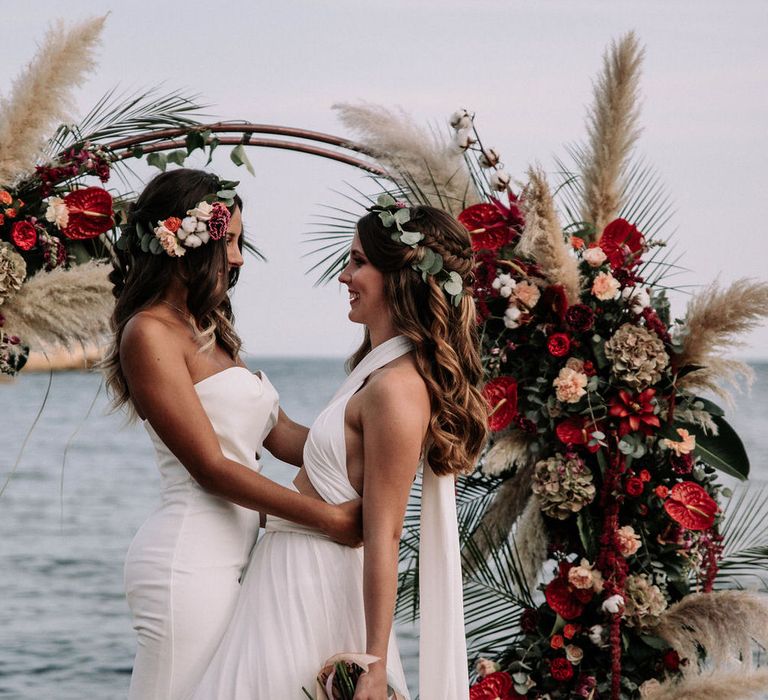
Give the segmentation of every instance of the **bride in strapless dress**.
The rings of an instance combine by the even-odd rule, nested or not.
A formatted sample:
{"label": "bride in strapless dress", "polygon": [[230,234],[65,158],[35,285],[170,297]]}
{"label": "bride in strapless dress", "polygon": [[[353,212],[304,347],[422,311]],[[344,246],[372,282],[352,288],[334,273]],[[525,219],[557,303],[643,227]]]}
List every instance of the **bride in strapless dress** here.
{"label": "bride in strapless dress", "polygon": [[[304,468],[294,483],[300,491],[335,504],[363,496],[364,548],[350,549],[333,542],[317,530],[273,516],[267,517],[266,532],[255,547],[231,621],[193,700],[299,700],[315,689],[315,677],[325,661],[338,653],[367,653],[378,658],[356,685],[355,700],[386,700],[388,685],[405,698],[409,698],[392,624],[397,584],[398,543],[410,489],[420,463],[424,465],[419,573],[421,596],[419,695],[422,700],[467,700],[469,693],[454,485],[454,474],[471,467],[485,439],[485,404],[477,388],[481,375],[475,332],[474,301],[466,290],[473,265],[468,233],[449,214],[430,207],[411,207],[403,228],[391,225],[395,213],[405,207],[385,202],[359,221],[347,264],[339,278],[350,291],[350,319],[366,326],[366,340],[350,362],[352,372],[312,425],[303,452]],[[434,257],[425,276],[416,267],[431,255],[440,255],[445,271],[435,271]]]}
{"label": "bride in strapless dress", "polygon": [[227,290],[233,286],[242,262],[242,202],[225,191],[231,188],[210,173],[182,169],[164,173],[149,183],[137,201],[119,244],[112,278],[117,299],[114,315],[115,345],[106,363],[107,379],[116,406],[125,405],[142,419],[156,451],[161,480],[161,503],[137,532],[126,557],[125,584],[138,644],[129,694],[130,700],[176,700],[186,697],[195,687],[221,639],[237,600],[242,574],[259,529],[259,511],[323,529],[327,536],[351,544],[358,544],[357,504],[330,505],[279,486],[259,474],[263,448],[289,464],[300,465],[307,429],[291,421],[280,408],[277,393],[263,372],[252,374],[239,358],[240,342],[234,330]]}

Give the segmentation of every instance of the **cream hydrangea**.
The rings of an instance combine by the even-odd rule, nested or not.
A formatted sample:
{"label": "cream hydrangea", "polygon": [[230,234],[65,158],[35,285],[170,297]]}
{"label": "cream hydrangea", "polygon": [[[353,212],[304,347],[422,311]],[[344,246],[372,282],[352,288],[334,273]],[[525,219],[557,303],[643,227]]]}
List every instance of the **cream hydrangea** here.
{"label": "cream hydrangea", "polygon": [[19,291],[26,277],[26,264],[22,256],[17,253],[12,245],[8,243],[0,243],[0,306],[12,296]]}
{"label": "cream hydrangea", "polygon": [[612,364],[612,373],[620,381],[638,391],[653,385],[661,379],[663,370],[668,366],[669,360],[664,344],[656,334],[643,327],[625,322],[604,345],[605,354]]}
{"label": "cream hydrangea", "polygon": [[648,575],[644,574],[627,576],[625,591],[625,616],[629,626],[645,629],[653,628],[658,622],[659,616],[666,610],[668,603],[658,586],[654,585]]}
{"label": "cream hydrangea", "polygon": [[538,461],[535,466],[532,487],[533,492],[540,497],[542,511],[548,516],[563,520],[580,510],[594,499],[596,491],[593,481],[593,474],[584,462],[576,456],[565,457],[559,453],[547,459]]}

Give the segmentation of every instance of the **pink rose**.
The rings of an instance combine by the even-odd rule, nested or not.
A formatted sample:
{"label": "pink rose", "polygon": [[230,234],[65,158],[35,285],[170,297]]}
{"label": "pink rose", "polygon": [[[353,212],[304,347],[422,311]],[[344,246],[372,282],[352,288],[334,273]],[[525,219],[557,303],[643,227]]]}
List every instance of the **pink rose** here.
{"label": "pink rose", "polygon": [[641,541],[639,536],[631,526],[623,526],[617,530],[617,542],[619,550],[622,556],[627,557],[636,553],[639,549],[641,545]]}
{"label": "pink rose", "polygon": [[586,387],[588,380],[586,374],[574,370],[566,366],[560,370],[558,377],[554,379],[553,384],[556,390],[556,395],[558,400],[565,403],[577,403],[586,393]]}
{"label": "pink rose", "polygon": [[620,283],[609,273],[602,272],[597,275],[593,282],[592,293],[595,297],[602,301],[612,300],[617,298],[620,293]]}

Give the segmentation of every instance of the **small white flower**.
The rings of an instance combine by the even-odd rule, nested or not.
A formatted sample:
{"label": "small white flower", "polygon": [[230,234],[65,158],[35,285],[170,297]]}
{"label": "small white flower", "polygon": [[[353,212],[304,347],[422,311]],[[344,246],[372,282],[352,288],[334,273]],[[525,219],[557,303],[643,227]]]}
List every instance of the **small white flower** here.
{"label": "small white flower", "polygon": [[206,244],[210,239],[210,235],[206,227],[203,231],[199,231],[194,234],[199,238],[202,244]]}
{"label": "small white flower", "polygon": [[449,121],[451,126],[456,130],[467,129],[472,126],[473,118],[467,109],[461,109],[454,112],[451,116]]}
{"label": "small white flower", "polygon": [[520,325],[518,321],[521,315],[521,311],[518,307],[514,305],[510,305],[505,312],[504,317],[504,323],[506,327],[512,329],[516,328]]}
{"label": "small white flower", "polygon": [[448,280],[443,283],[443,288],[448,295],[453,296],[461,293],[463,289],[463,282],[461,276],[455,271],[450,271]]}
{"label": "small white flower", "polygon": [[479,158],[479,163],[482,168],[489,168],[493,167],[499,163],[500,157],[497,151],[492,148],[484,149]]}
{"label": "small white flower", "polygon": [[203,242],[197,234],[191,233],[184,240],[184,246],[188,248],[196,248],[202,245]]}
{"label": "small white flower", "polygon": [[51,197],[48,201],[48,206],[45,215],[46,220],[55,224],[57,228],[61,229],[66,228],[69,218],[69,211],[66,204],[62,198],[56,197]]}
{"label": "small white flower", "polygon": [[492,287],[498,291],[503,298],[509,298],[516,287],[516,282],[508,273],[501,273],[492,281]]}
{"label": "small white flower", "polygon": [[194,233],[196,229],[198,222],[196,216],[188,216],[183,219],[180,228],[182,230],[186,233]]}
{"label": "small white flower", "polygon": [[207,231],[207,223],[204,221],[198,221],[196,226],[195,233],[198,233],[202,231]]}
{"label": "small white flower", "polygon": [[513,288],[508,286],[504,286],[500,288],[500,296],[505,297],[503,298],[508,298],[512,295]]}
{"label": "small white flower", "polygon": [[585,250],[582,256],[585,261],[593,268],[599,267],[607,260],[607,256],[601,247],[592,247]]}
{"label": "small white flower", "polygon": [[188,215],[204,221],[206,221],[210,219],[213,207],[210,203],[204,201],[200,201],[195,208],[187,211]]}
{"label": "small white flower", "polygon": [[508,186],[511,180],[511,176],[505,170],[495,170],[490,179],[490,184],[493,189],[499,191],[505,190]]}
{"label": "small white flower", "polygon": [[624,597],[618,594],[614,594],[605,600],[602,605],[602,610],[610,614],[616,614],[620,612],[624,605]]}
{"label": "small white flower", "polygon": [[640,287],[627,287],[622,292],[622,298],[629,301],[630,307],[633,313],[638,314],[642,313],[643,309],[649,307],[651,301],[650,296],[646,290]]}
{"label": "small white flower", "polygon": [[403,231],[400,238],[401,242],[405,245],[414,246],[420,242],[424,237],[422,233],[418,231]]}
{"label": "small white flower", "polygon": [[454,145],[461,151],[467,150],[470,146],[476,142],[475,138],[470,129],[459,129],[454,136]]}
{"label": "small white flower", "polygon": [[595,645],[599,647],[603,645],[604,641],[603,636],[604,629],[602,625],[594,625],[588,629],[588,637],[590,641]]}

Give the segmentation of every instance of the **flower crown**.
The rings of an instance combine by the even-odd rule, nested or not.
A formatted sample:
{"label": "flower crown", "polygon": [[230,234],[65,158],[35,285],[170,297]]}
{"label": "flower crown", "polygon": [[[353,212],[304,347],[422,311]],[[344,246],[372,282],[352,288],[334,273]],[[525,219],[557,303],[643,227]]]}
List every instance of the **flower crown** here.
{"label": "flower crown", "polygon": [[[423,232],[415,231],[407,231],[403,229],[403,225],[411,220],[411,210],[405,202],[394,199],[391,195],[385,193],[378,196],[376,204],[367,208],[370,212],[377,213],[382,224],[386,228],[396,228],[391,234],[392,240],[415,249],[424,238]],[[412,268],[421,273],[423,281],[427,281],[427,276],[433,276],[439,285],[450,299],[454,306],[458,306],[464,294],[464,285],[461,276],[455,271],[445,270],[442,256],[427,246],[423,246],[423,257],[417,262],[412,263]]]}
{"label": "flower crown", "polygon": [[[236,181],[219,181],[219,189],[216,193],[208,195],[192,209],[186,211],[187,216],[182,219],[174,216],[158,221],[149,233],[141,222],[136,220],[135,224],[136,234],[142,251],[157,255],[165,253],[172,257],[182,257],[188,249],[197,248],[211,240],[220,240],[225,236],[231,219],[229,208],[234,206],[235,188],[240,183]],[[118,247],[123,250],[128,246],[124,234],[118,241]]]}

